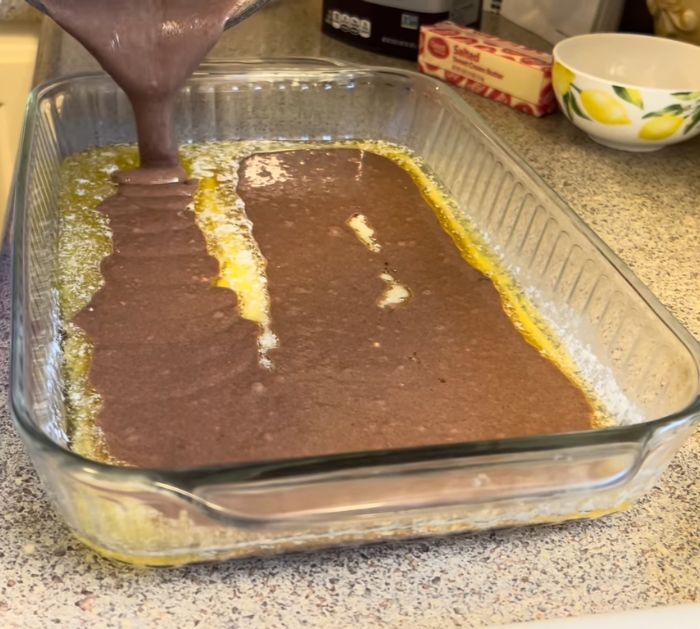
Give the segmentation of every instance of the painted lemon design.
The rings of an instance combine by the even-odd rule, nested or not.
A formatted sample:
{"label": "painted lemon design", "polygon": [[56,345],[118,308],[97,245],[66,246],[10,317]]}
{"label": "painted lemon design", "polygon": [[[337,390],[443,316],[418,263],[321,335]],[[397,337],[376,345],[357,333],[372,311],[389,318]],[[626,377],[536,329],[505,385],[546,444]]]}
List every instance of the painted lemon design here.
{"label": "painted lemon design", "polygon": [[643,125],[639,132],[639,138],[646,140],[664,140],[674,135],[682,125],[684,120],[682,116],[670,114],[666,114],[652,118]]}
{"label": "painted lemon design", "polygon": [[573,72],[558,62],[555,62],[552,71],[552,81],[555,92],[559,93],[562,96],[569,92],[571,85],[576,78]]}
{"label": "painted lemon design", "polygon": [[625,88],[626,97],[628,101],[636,106],[641,109],[643,109],[644,105],[642,96],[639,90],[631,88]]}
{"label": "painted lemon design", "polygon": [[584,109],[592,119],[603,124],[612,125],[626,125],[631,123],[624,106],[620,100],[610,93],[599,90],[586,90],[581,93],[581,99]]}

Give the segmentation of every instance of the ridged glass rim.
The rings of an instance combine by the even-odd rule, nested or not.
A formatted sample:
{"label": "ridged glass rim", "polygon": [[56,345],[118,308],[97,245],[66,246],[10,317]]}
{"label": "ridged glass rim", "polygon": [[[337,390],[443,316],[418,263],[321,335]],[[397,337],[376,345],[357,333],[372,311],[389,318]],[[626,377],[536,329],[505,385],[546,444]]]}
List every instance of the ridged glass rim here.
{"label": "ridged glass rim", "polygon": [[700,344],[633,273],[629,268],[531,167],[448,85],[418,72],[381,66],[347,65],[330,59],[295,57],[291,58],[216,60],[206,63],[196,72],[191,81],[209,77],[265,80],[286,78],[295,80],[375,77],[379,75],[393,75],[427,84],[474,126],[484,140],[511,155],[514,165],[538,186],[539,191],[555,204],[629,285],[693,358],[697,383],[695,397],[685,408],[663,417],[634,424],[566,433],[439,445],[345,453],[321,456],[267,460],[256,462],[177,468],[142,468],[123,466],[92,460],[60,445],[51,439],[32,422],[21,388],[19,375],[24,351],[23,308],[27,296],[25,289],[25,203],[28,180],[28,161],[33,145],[40,104],[46,95],[66,84],[110,79],[103,73],[78,73],[64,76],[39,84],[30,94],[25,114],[12,198],[13,219],[11,360],[10,365],[10,409],[16,428],[37,444],[63,458],[65,462],[95,471],[104,471],[110,474],[151,476],[160,480],[191,481],[245,482],[341,471],[370,467],[443,461],[489,455],[548,451],[611,443],[646,442],[656,430],[671,428],[700,418]]}

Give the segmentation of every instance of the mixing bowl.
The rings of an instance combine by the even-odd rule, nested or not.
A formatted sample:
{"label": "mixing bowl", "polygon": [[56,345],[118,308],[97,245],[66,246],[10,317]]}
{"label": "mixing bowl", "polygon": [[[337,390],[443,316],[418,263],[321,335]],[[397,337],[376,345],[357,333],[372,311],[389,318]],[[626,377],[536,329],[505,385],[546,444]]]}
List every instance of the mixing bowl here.
{"label": "mixing bowl", "polygon": [[700,133],[700,46],[651,36],[616,33],[599,33],[570,37],[554,47],[553,87],[560,106],[569,120],[596,141],[609,147],[631,151],[651,151],[692,138]]}

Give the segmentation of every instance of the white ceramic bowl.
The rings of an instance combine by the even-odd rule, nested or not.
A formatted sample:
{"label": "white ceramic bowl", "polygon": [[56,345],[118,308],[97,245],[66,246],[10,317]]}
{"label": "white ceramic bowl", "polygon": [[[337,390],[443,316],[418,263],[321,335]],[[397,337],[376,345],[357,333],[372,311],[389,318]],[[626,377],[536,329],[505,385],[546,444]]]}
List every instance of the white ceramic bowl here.
{"label": "white ceramic bowl", "polygon": [[616,33],[596,33],[572,37],[558,43],[554,48],[553,87],[560,106],[569,120],[599,143],[618,149],[633,151],[650,151],[694,137],[700,133],[700,46],[652,36]]}

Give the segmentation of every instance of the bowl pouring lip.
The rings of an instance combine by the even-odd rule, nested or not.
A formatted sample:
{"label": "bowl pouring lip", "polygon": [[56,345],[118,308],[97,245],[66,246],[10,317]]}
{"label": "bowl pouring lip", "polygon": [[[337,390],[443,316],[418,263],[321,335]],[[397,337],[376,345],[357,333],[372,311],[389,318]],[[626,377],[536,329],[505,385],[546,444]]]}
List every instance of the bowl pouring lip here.
{"label": "bowl pouring lip", "polygon": [[598,39],[598,45],[602,44],[601,40],[606,40],[611,44],[621,40],[632,40],[643,41],[650,45],[656,45],[652,42],[657,42],[666,47],[671,46],[684,49],[700,57],[700,46],[672,39],[649,35],[629,33],[587,33],[567,38],[557,43],[553,49],[553,59],[555,63],[560,63],[575,72],[579,76],[611,85],[617,85],[651,92],[667,94],[678,92],[700,92],[700,74],[696,85],[690,86],[683,86],[675,88],[660,88],[622,80],[617,81],[606,78],[578,68],[562,56],[562,50],[573,42],[580,41],[589,41],[592,45]]}

